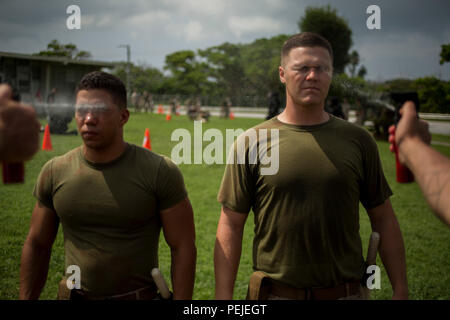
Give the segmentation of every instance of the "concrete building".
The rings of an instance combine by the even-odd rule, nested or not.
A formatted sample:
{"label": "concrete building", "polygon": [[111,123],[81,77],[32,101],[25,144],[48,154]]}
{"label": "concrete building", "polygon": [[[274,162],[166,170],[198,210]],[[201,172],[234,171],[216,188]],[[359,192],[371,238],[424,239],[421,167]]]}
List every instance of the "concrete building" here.
{"label": "concrete building", "polygon": [[37,115],[41,117],[45,116],[50,126],[52,133],[66,133],[69,124],[73,118],[74,112],[75,89],[77,84],[85,73],[94,71],[106,68],[110,69],[114,68],[114,63],[88,60],[75,60],[59,57],[40,56],[5,52],[0,52],[0,83],[5,82],[11,85],[20,95],[21,101],[31,104],[35,108]]}
{"label": "concrete building", "polygon": [[86,60],[75,60],[59,57],[40,56],[5,52],[0,52],[0,82],[7,82],[19,91],[22,101],[34,104],[41,102],[47,102],[49,96],[53,88],[56,88],[56,93],[54,98],[54,102],[72,102],[74,98],[74,91],[77,84],[84,74],[89,72],[106,68],[113,68],[115,63],[109,62]]}

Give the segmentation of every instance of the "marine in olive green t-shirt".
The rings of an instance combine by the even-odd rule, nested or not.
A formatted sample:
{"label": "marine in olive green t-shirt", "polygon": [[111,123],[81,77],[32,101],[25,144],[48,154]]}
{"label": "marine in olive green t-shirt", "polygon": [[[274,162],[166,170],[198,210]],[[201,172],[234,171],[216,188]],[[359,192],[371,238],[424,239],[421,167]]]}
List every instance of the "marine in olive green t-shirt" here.
{"label": "marine in olive green t-shirt", "polygon": [[[253,268],[267,273],[272,278],[286,284],[299,288],[330,287],[361,278],[365,270],[359,228],[359,201],[368,210],[383,203],[392,193],[383,174],[376,143],[366,130],[330,115],[330,120],[322,124],[310,126],[291,125],[282,123],[275,117],[251,129],[258,133],[262,129],[279,129],[278,143],[269,137],[267,145],[268,152],[274,152],[276,145],[279,150],[279,160],[278,173],[271,175],[262,175],[260,170],[268,165],[262,165],[260,161],[255,164],[250,163],[251,144],[247,143],[245,150],[245,164],[227,164],[218,196],[218,201],[224,206],[236,212],[248,214],[251,208],[254,212],[255,232],[253,247]],[[236,141],[233,149],[236,157]]]}
{"label": "marine in olive green t-shirt", "polygon": [[158,266],[158,246],[161,227],[159,211],[173,206],[187,197],[182,175],[176,165],[169,159],[137,146],[128,144],[124,153],[117,159],[109,163],[95,164],[86,160],[80,147],[47,162],[42,169],[33,193],[40,203],[56,211],[63,228],[65,253],[65,267],[76,265],[80,267],[82,289],[93,295],[111,295],[120,294],[148,286],[152,282],[151,269]]}

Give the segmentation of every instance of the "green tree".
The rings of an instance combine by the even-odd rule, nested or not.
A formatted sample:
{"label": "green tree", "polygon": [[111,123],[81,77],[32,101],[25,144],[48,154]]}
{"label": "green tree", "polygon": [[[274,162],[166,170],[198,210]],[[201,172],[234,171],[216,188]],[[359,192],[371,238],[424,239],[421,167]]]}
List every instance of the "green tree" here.
{"label": "green tree", "polygon": [[450,113],[450,82],[446,81],[442,81],[434,77],[426,77],[415,80],[415,84],[419,96],[420,104],[420,112],[443,113]]}
{"label": "green tree", "polygon": [[165,85],[165,89],[171,93],[186,95],[200,95],[205,94],[210,86],[207,79],[208,67],[206,63],[197,61],[195,52],[190,50],[185,50],[173,53],[166,56],[164,69],[169,71],[170,75],[166,80]]}
{"label": "green tree", "polygon": [[279,35],[268,39],[258,39],[251,43],[243,46],[242,53],[243,64],[246,80],[248,84],[247,89],[255,95],[266,96],[269,91],[277,90],[284,94],[284,86],[280,83],[278,68],[280,64],[281,48],[283,44],[288,38],[290,36],[284,35]]}
{"label": "green tree", "polygon": [[334,56],[334,69],[335,73],[340,73],[344,72],[345,66],[350,62],[349,50],[352,45],[352,32],[346,20],[338,16],[336,9],[332,9],[329,5],[324,7],[309,7],[306,9],[305,14],[298,23],[299,29],[303,32],[314,32],[320,34],[329,41],[332,47]]}
{"label": "green tree", "polygon": [[381,91],[388,92],[406,92],[415,91],[416,89],[416,85],[414,80],[406,79],[398,78],[400,79],[394,79],[385,81],[381,86]]}
{"label": "green tree", "polygon": [[201,57],[207,61],[207,73],[208,79],[211,83],[211,86],[215,88],[214,95],[219,96],[227,96],[231,97],[238,96],[244,93],[243,91],[245,84],[245,77],[241,53],[242,46],[229,43],[225,43],[218,46],[211,47],[204,50],[199,50],[198,52]]}
{"label": "green tree", "polygon": [[47,46],[47,50],[41,51],[38,53],[33,54],[35,55],[42,56],[65,57],[69,59],[79,60],[88,59],[92,57],[91,53],[87,51],[81,51],[77,49],[76,45],[71,43],[67,44],[61,44],[58,40],[54,39]]}
{"label": "green tree", "polygon": [[441,56],[440,63],[441,65],[445,63],[446,62],[450,62],[450,44],[446,44],[448,45],[443,45],[442,44],[441,49],[440,58]]}
{"label": "green tree", "polygon": [[360,78],[364,78],[367,73],[367,68],[366,70],[365,66],[361,66],[358,71],[357,77],[358,76]]}
{"label": "green tree", "polygon": [[[163,73],[159,70],[155,68],[145,65],[146,64],[135,65],[131,62],[130,69],[130,85],[133,91],[141,92],[146,91],[153,93],[160,93],[163,89],[163,84],[165,80]],[[126,62],[121,62],[116,68],[114,74],[120,78],[126,84]]]}

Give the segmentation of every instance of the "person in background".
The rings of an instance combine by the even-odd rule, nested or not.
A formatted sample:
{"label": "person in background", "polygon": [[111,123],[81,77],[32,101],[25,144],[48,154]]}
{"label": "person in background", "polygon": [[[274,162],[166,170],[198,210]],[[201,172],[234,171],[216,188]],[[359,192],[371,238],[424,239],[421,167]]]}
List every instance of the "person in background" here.
{"label": "person in background", "polygon": [[10,86],[6,84],[0,84],[0,161],[13,162],[20,162],[28,160],[39,150],[39,139],[40,125],[33,107],[13,100],[13,92]]}

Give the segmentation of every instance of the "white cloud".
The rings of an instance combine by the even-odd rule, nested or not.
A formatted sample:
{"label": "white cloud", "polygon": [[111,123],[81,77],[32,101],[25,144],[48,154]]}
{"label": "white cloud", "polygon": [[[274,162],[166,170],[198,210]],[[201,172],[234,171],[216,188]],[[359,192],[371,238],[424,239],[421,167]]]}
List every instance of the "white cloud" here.
{"label": "white cloud", "polygon": [[186,35],[186,39],[188,42],[195,41],[202,39],[202,34],[203,28],[200,22],[198,21],[190,21],[187,25],[185,31],[184,31]]}
{"label": "white cloud", "polygon": [[263,32],[267,32],[273,34],[278,33],[281,29],[281,23],[273,18],[267,17],[251,17],[233,16],[228,19],[228,26],[232,32],[237,38],[241,38],[243,35],[248,34]]}
{"label": "white cloud", "polygon": [[171,15],[169,12],[161,10],[150,10],[145,12],[130,16],[125,19],[123,22],[134,28],[145,28],[156,23],[162,23],[167,22],[171,19]]}
{"label": "white cloud", "polygon": [[111,15],[107,14],[102,16],[101,16],[96,23],[97,26],[100,27],[106,27],[112,24],[112,19]]}
{"label": "white cloud", "polygon": [[286,4],[284,0],[265,0],[265,5],[273,9],[280,9],[286,6]]}
{"label": "white cloud", "polygon": [[181,12],[188,15],[192,14],[197,15],[216,15],[223,14],[227,5],[227,1],[223,0],[167,0],[164,2],[174,9],[178,9]]}
{"label": "white cloud", "polygon": [[99,14],[81,14],[81,24],[82,28],[89,27],[109,27],[115,24],[114,22],[115,18],[110,14],[105,14],[101,13]]}
{"label": "white cloud", "polygon": [[360,55],[366,59],[380,58],[401,59],[405,57],[417,59],[426,59],[430,58],[430,54],[433,54],[440,45],[436,39],[420,33],[413,33],[409,34],[394,34],[384,35],[383,37],[369,38],[365,38],[358,49]]}
{"label": "white cloud", "polygon": [[84,14],[82,14],[81,17],[81,26],[84,27],[92,26],[92,23],[93,25],[95,19],[94,15]]}
{"label": "white cloud", "polygon": [[383,79],[402,77],[412,78],[427,75],[436,75],[439,71],[439,60],[440,44],[438,40],[422,33],[418,33],[402,34],[396,33],[383,36],[367,37],[354,48],[359,52],[361,59],[361,63],[366,66],[371,77],[378,80]]}

